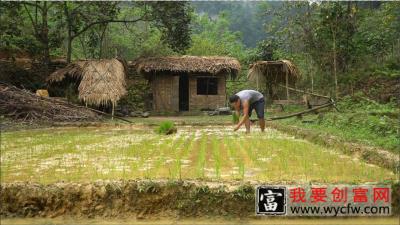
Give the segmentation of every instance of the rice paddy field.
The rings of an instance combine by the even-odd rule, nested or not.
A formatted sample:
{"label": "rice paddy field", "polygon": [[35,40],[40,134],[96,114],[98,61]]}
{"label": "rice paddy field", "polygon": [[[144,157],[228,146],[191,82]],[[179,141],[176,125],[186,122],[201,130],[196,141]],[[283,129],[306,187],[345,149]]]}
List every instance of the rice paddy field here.
{"label": "rice paddy field", "polygon": [[243,130],[232,132],[232,126],[179,126],[177,134],[161,135],[155,133],[151,126],[122,126],[81,127],[64,127],[32,130],[1,132],[1,182],[29,181],[43,183],[50,183],[62,181],[93,181],[101,179],[111,180],[122,179],[182,179],[220,181],[248,181],[285,183],[348,183],[389,182],[394,181],[398,178],[392,171],[364,162],[356,158],[344,155],[338,150],[325,148],[301,139],[297,139],[269,128],[263,134],[257,129],[246,135]]}

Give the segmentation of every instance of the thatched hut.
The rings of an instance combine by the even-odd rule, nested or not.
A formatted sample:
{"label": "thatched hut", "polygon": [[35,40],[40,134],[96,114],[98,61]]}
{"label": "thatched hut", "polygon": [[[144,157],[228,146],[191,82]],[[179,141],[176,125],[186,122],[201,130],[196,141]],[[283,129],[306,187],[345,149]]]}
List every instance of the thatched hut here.
{"label": "thatched hut", "polygon": [[121,97],[126,94],[126,85],[125,76],[126,70],[123,63],[116,59],[111,59],[109,60],[106,59],[102,60],[98,60],[78,61],[70,64],[66,67],[56,71],[49,76],[46,81],[50,84],[61,82],[68,77],[78,81],[79,82],[78,91],[78,98],[87,104],[99,106],[111,103],[113,108]]}
{"label": "thatched hut", "polygon": [[226,101],[226,80],[230,75],[233,79],[240,70],[240,63],[236,59],[228,57],[208,57],[186,56],[180,57],[158,57],[139,59],[137,66],[137,72],[143,75],[150,83],[152,91],[153,107],[154,111],[193,111],[205,109],[213,109],[224,106]]}
{"label": "thatched hut", "polygon": [[299,71],[295,65],[290,61],[288,60],[280,60],[276,61],[258,61],[250,65],[250,68],[247,77],[249,80],[255,82],[258,87],[265,84],[270,93],[271,98],[273,95],[273,90],[278,84],[282,84],[286,86],[287,99],[289,99],[289,88],[288,90],[289,85],[294,85],[300,77]]}

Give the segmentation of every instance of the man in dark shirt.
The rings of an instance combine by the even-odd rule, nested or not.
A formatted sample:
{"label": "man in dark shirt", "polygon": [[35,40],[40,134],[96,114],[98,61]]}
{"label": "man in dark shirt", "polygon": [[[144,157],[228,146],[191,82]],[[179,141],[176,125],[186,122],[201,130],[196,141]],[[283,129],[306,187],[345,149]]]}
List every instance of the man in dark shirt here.
{"label": "man in dark shirt", "polygon": [[265,127],[264,111],[265,103],[264,96],[260,92],[253,90],[242,90],[234,95],[230,96],[229,101],[231,105],[235,110],[237,115],[240,116],[240,110],[243,109],[243,116],[234,129],[236,132],[244,123],[246,127],[246,133],[250,132],[250,118],[252,110],[255,109],[257,116],[259,120],[260,127],[262,132],[264,131]]}

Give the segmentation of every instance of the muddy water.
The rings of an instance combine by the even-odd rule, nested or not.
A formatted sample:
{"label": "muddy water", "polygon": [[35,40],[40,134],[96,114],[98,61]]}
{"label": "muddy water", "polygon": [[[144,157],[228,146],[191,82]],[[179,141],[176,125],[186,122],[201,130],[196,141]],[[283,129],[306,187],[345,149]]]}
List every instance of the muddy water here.
{"label": "muddy water", "polygon": [[126,219],[122,220],[92,219],[16,219],[7,219],[1,220],[1,225],[28,225],[26,224],[38,225],[78,224],[76,225],[84,224],[103,225],[108,224],[112,225],[117,224],[125,225],[126,224],[141,224],[145,225],[150,224],[186,224],[190,225],[209,224],[215,224],[219,225],[228,224],[252,224],[256,225],[261,224],[286,224],[294,225],[317,224],[325,224],[329,225],[344,224],[357,224],[370,225],[375,224],[386,225],[399,225],[399,217],[390,217],[388,218],[324,218],[320,219],[286,218],[261,218],[246,220],[203,219],[172,220],[146,220]]}

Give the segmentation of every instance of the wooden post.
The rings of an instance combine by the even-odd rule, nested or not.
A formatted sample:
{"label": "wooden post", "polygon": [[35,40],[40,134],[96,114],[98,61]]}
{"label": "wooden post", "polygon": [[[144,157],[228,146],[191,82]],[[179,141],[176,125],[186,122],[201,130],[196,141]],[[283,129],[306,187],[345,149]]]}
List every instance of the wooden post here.
{"label": "wooden post", "polygon": [[259,77],[257,74],[256,85],[257,91],[259,91]]}
{"label": "wooden post", "polygon": [[289,92],[289,88],[288,90],[289,87],[288,78],[288,72],[286,69],[286,88],[287,100],[290,100]]}
{"label": "wooden post", "polygon": [[112,102],[112,115],[111,119],[113,120],[114,116],[114,110],[115,106],[113,100]]}

